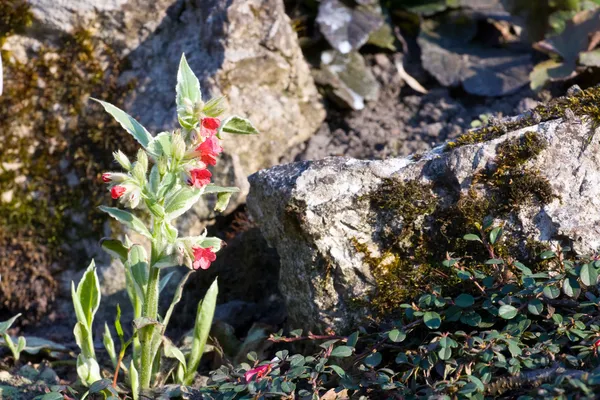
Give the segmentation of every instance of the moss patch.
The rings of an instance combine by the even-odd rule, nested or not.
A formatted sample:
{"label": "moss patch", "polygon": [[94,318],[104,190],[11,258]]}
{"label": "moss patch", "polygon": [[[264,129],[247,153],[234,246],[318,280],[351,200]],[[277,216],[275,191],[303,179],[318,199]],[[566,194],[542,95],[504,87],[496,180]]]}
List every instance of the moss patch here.
{"label": "moss patch", "polygon": [[495,139],[500,137],[508,132],[535,125],[539,123],[555,119],[562,118],[570,119],[574,117],[582,118],[591,120],[594,126],[600,125],[600,87],[596,86],[579,92],[571,96],[558,98],[553,100],[547,105],[540,105],[535,108],[522,117],[513,121],[497,123],[499,122],[491,123],[485,127],[470,131],[460,136],[455,140],[447,143],[445,150],[449,151],[457,147],[483,142]]}
{"label": "moss patch", "polygon": [[[461,266],[486,272],[492,268],[484,263],[488,258],[517,256],[535,268],[536,256],[545,246],[513,233],[492,246],[486,247],[477,242],[466,241],[462,237],[468,233],[475,233],[486,238],[493,226],[483,222],[497,219],[508,221],[513,213],[526,204],[547,204],[555,198],[549,182],[536,171],[528,167],[528,162],[535,158],[546,146],[544,139],[533,131],[498,144],[497,155],[491,168],[474,179],[473,188],[466,193],[458,193],[455,189],[448,187],[444,181],[425,183],[415,180],[403,181],[391,179],[385,180],[379,189],[368,196],[374,217],[373,225],[382,227],[378,240],[381,245],[380,256],[374,256],[365,246],[355,241],[355,248],[365,255],[365,261],[370,268],[376,283],[376,289],[365,302],[355,301],[356,305],[367,306],[379,316],[388,315],[405,301],[437,286],[445,288],[457,285],[457,277],[440,262],[449,257],[461,259]],[[443,193],[444,198],[451,201],[441,202],[436,193]]]}
{"label": "moss patch", "polygon": [[[83,28],[77,28],[69,35],[64,35],[56,44],[43,46],[24,63],[15,60],[6,52],[2,53],[5,77],[4,93],[0,98],[0,130],[4,141],[0,156],[0,191],[3,195],[0,205],[0,247],[5,249],[4,259],[0,264],[0,297],[12,313],[18,311],[32,311],[37,302],[50,303],[54,295],[55,284],[52,275],[61,269],[75,265],[85,266],[89,260],[82,259],[85,255],[73,247],[86,238],[99,238],[105,218],[95,207],[107,199],[105,189],[98,179],[102,172],[112,168],[111,151],[120,148],[131,154],[135,148],[135,142],[98,107],[88,107],[88,99],[90,95],[120,106],[132,86],[121,87],[116,80],[124,66],[117,57],[112,44],[99,41]],[[8,7],[23,12],[1,20],[0,41],[28,24],[29,18],[16,19],[15,15],[28,15],[25,1],[9,1]],[[43,292],[32,295],[28,288],[32,284],[27,280],[8,282],[5,277],[14,273],[15,266],[22,271],[36,270],[48,281]],[[10,245],[15,240],[28,246],[26,250]],[[39,317],[39,313],[26,313],[27,318]]]}

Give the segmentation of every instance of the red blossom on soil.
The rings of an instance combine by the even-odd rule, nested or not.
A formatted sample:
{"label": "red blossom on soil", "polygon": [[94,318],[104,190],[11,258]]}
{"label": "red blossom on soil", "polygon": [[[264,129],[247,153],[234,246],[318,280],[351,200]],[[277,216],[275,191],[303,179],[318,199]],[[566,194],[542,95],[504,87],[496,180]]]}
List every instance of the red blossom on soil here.
{"label": "red blossom on soil", "polygon": [[126,188],[122,186],[114,186],[111,190],[111,195],[113,199],[117,199],[121,197],[126,191]]}
{"label": "red blossom on soil", "polygon": [[192,248],[194,256],[193,268],[196,270],[200,268],[201,269],[205,270],[209,268],[212,262],[216,260],[216,254],[212,251],[212,247],[205,248],[197,247]]}
{"label": "red blossom on soil", "polygon": [[264,364],[266,365],[259,366],[246,372],[244,375],[244,377],[247,383],[251,381],[254,376],[256,376],[256,381],[258,381],[268,374],[271,370],[273,365],[269,364]]}
{"label": "red blossom on soil", "polygon": [[210,171],[206,169],[193,169],[189,171],[189,177],[187,182],[189,186],[192,186],[196,188],[202,188],[210,183],[210,179],[212,175]]}

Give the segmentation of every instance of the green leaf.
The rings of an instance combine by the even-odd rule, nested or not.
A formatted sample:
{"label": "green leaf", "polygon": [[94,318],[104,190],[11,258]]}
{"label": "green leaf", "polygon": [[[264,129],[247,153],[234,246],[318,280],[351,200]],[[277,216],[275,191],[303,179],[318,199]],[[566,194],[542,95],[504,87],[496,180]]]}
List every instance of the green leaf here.
{"label": "green leaf", "polygon": [[82,353],[86,358],[94,358],[94,350],[92,337],[90,331],[86,326],[85,323],[77,322],[74,327],[73,332],[76,342]]}
{"label": "green leaf", "polygon": [[185,372],[187,368],[187,364],[183,353],[180,349],[173,345],[170,341],[166,341],[164,347],[164,353],[165,357],[170,358],[177,359],[182,366],[183,366],[184,372]]}
{"label": "green leaf", "polygon": [[544,260],[549,259],[556,257],[556,253],[553,251],[547,250],[549,251],[545,251],[540,254],[540,259]]}
{"label": "green leaf", "polygon": [[502,228],[500,227],[496,227],[490,232],[489,236],[490,242],[492,245],[496,243],[497,240],[501,237],[502,233]]}
{"label": "green leaf", "polygon": [[554,299],[560,296],[560,291],[557,287],[553,286],[546,286],[545,288],[544,286],[543,292],[544,296],[549,299]]}
{"label": "green leaf", "polygon": [[142,246],[137,244],[132,246],[128,253],[127,265],[130,271],[135,284],[138,286],[137,293],[140,298],[144,301],[144,295],[148,283],[149,275],[148,257],[145,248]]}
{"label": "green leaf", "polygon": [[429,311],[424,314],[423,319],[424,322],[426,326],[430,329],[436,329],[440,327],[441,325],[441,318],[440,316],[437,312]]}
{"label": "green leaf", "polygon": [[584,264],[581,268],[580,272],[580,276],[582,283],[586,286],[594,286],[597,284],[598,278],[598,271],[590,264]]}
{"label": "green leaf", "polygon": [[19,313],[8,320],[0,323],[0,334],[5,334],[7,331],[12,325],[17,318],[21,316],[21,314]]}
{"label": "green leaf", "polygon": [[36,397],[35,399],[38,400],[64,400],[64,395],[58,392],[49,392],[40,397]]}
{"label": "green leaf", "polygon": [[156,195],[158,191],[158,188],[160,184],[160,172],[158,168],[158,165],[154,165],[151,169],[150,176],[149,174],[148,187],[149,191],[154,195]]}
{"label": "green leaf", "polygon": [[100,299],[101,295],[99,281],[97,275],[94,261],[92,260],[77,287],[77,294],[81,308],[85,317],[85,321],[78,321],[86,324],[87,329],[91,330],[93,318],[100,304]]}
{"label": "green leaf", "polygon": [[103,249],[112,257],[120,260],[124,263],[127,259],[128,249],[120,240],[114,239],[102,239],[100,243]]}
{"label": "green leaf", "polygon": [[466,308],[471,307],[474,303],[474,299],[472,295],[462,293],[455,300],[455,304],[458,306],[462,308]]}
{"label": "green leaf", "polygon": [[581,292],[581,288],[578,282],[575,278],[571,277],[570,277],[563,279],[563,286],[562,286],[564,294],[572,298],[578,298]]}
{"label": "green leaf", "polygon": [[84,386],[89,387],[96,382],[101,381],[100,369],[98,364],[95,359],[86,357],[82,354],[79,354],[77,358],[76,368],[78,376]]}
{"label": "green leaf", "polygon": [[507,340],[506,342],[508,346],[509,352],[511,353],[512,357],[516,357],[522,354],[522,351],[517,342],[513,340]]}
{"label": "green leaf", "polygon": [[337,375],[341,378],[345,378],[346,376],[346,374],[344,370],[340,367],[336,365],[329,365],[330,368],[335,371]]}
{"label": "green leaf", "polygon": [[208,184],[204,189],[203,194],[222,193],[236,193],[240,191],[240,189],[236,187],[223,187],[217,186],[213,184]]}
{"label": "green leaf", "polygon": [[543,303],[538,299],[534,299],[529,302],[528,306],[528,310],[531,314],[536,315],[540,315],[542,312],[544,308]]}
{"label": "green leaf", "polygon": [[249,135],[258,134],[258,131],[248,119],[242,118],[238,116],[231,116],[224,121],[219,128],[218,134],[220,138],[221,132],[224,132],[234,134]]}
{"label": "green leaf", "polygon": [[388,336],[391,341],[394,342],[398,343],[404,341],[406,338],[406,333],[397,329],[394,329],[388,333]]}
{"label": "green leaf", "polygon": [[171,134],[170,132],[161,132],[151,140],[147,147],[148,151],[151,155],[157,159],[161,156],[171,156],[172,151]]}
{"label": "green leaf", "polygon": [[131,388],[131,389],[133,400],[139,400],[139,395],[140,389],[139,384],[139,375],[137,369],[136,369],[134,361],[132,360],[130,364],[129,371],[129,377]]}
{"label": "green leaf", "polygon": [[132,117],[120,109],[109,103],[93,98],[91,99],[101,104],[108,113],[130,134],[145,148],[148,146],[153,137],[143,126]]}
{"label": "green leaf", "polygon": [[231,197],[233,193],[224,192],[217,194],[217,201],[215,206],[214,209],[216,212],[224,212],[228,205]]}
{"label": "green leaf", "polygon": [[204,298],[198,307],[193,337],[192,348],[188,358],[188,369],[184,383],[188,385],[192,382],[201,359],[210,330],[215,311],[218,292],[218,284],[216,278],[209,288]]}
{"label": "green leaf", "polygon": [[482,243],[482,241],[480,237],[474,234],[467,234],[463,236],[463,239],[469,241],[477,241]]}
{"label": "green leaf", "polygon": [[334,357],[343,358],[350,357],[352,354],[352,348],[348,346],[338,346],[333,349],[330,354],[330,357]]}
{"label": "green leaf", "polygon": [[378,366],[381,362],[382,361],[382,357],[381,353],[377,352],[375,352],[366,357],[363,363],[369,367],[374,368]]}
{"label": "green leaf", "polygon": [[196,121],[192,111],[191,115],[187,107],[194,107],[202,98],[199,80],[195,75],[189,66],[184,54],[182,54],[177,75],[176,96],[176,101],[178,112],[179,121],[183,128],[191,129],[195,125]]}
{"label": "green leaf", "polygon": [[530,268],[527,267],[523,264],[520,262],[516,261],[512,263],[514,266],[526,275],[532,275],[533,273]]}
{"label": "green leaf", "polygon": [[111,360],[114,369],[117,365],[117,357],[114,342],[109,328],[107,323],[105,323],[105,330],[103,336],[103,344]]}
{"label": "green leaf", "polygon": [[511,319],[515,317],[518,313],[518,309],[511,305],[502,305],[499,309],[499,316],[503,318],[504,319]]}
{"label": "green leaf", "polygon": [[451,358],[452,352],[451,348],[449,347],[441,347],[439,351],[438,350],[438,355],[441,360],[447,360]]}
{"label": "green leaf", "polygon": [[165,203],[166,220],[169,221],[185,213],[196,203],[197,203],[204,191],[185,187],[179,190],[172,196],[167,199]]}
{"label": "green leaf", "polygon": [[142,235],[152,240],[152,235],[149,231],[145,225],[141,220],[131,213],[117,208],[112,207],[100,206],[99,209],[104,212],[105,212],[115,219]]}

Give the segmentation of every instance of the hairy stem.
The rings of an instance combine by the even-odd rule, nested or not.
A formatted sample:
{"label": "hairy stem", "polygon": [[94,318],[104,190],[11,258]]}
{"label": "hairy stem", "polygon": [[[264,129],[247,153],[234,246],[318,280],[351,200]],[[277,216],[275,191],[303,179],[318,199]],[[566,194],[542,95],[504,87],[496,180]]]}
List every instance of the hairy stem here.
{"label": "hairy stem", "polygon": [[[149,277],[148,283],[146,291],[143,312],[143,316],[152,321],[158,321],[158,312],[160,269],[154,266],[154,265],[160,254],[159,245],[161,240],[160,235],[160,229],[161,221],[155,220],[153,234],[154,238],[151,245],[151,255]],[[154,357],[152,346],[156,326],[153,323],[142,328],[141,337],[141,371],[140,384],[142,389],[146,389],[150,388]]]}

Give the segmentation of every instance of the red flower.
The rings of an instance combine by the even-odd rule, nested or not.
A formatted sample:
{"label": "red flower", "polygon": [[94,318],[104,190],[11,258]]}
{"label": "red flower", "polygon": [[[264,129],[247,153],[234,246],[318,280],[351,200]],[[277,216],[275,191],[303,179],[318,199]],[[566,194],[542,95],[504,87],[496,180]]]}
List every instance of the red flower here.
{"label": "red flower", "polygon": [[210,171],[206,169],[193,169],[189,171],[189,177],[187,182],[189,186],[192,186],[196,188],[202,188],[210,183],[210,179],[212,175]]}
{"label": "red flower", "polygon": [[122,186],[114,186],[111,190],[111,195],[113,199],[117,199],[121,197],[126,191],[126,188]]}
{"label": "red flower", "polygon": [[192,248],[194,256],[193,267],[196,271],[198,268],[205,270],[209,268],[212,262],[216,260],[216,254],[212,251],[212,247],[204,248],[196,247]]}
{"label": "red flower", "polygon": [[214,136],[209,136],[203,143],[199,145],[196,151],[200,153],[200,157],[201,161],[208,165],[216,165],[216,157],[221,153],[223,149],[219,144],[218,139]]}
{"label": "red flower", "polygon": [[251,381],[254,376],[256,376],[256,381],[258,381],[268,374],[271,370],[273,365],[269,364],[264,364],[266,365],[259,366],[246,372],[244,375],[244,377],[247,383]]}
{"label": "red flower", "polygon": [[111,180],[111,174],[109,173],[106,173],[102,174],[102,181],[106,183],[110,182]]}
{"label": "red flower", "polygon": [[594,347],[599,347],[600,345],[600,339],[597,339],[594,343]]}
{"label": "red flower", "polygon": [[206,129],[215,130],[219,128],[220,124],[220,119],[216,118],[207,117],[202,119],[202,126],[206,128]]}

